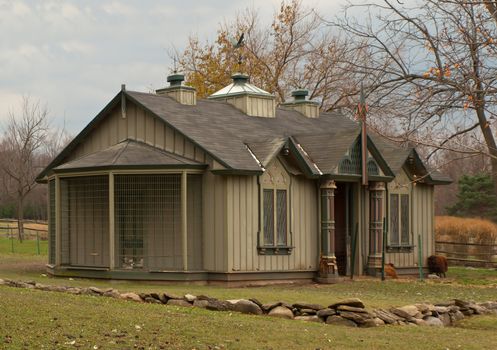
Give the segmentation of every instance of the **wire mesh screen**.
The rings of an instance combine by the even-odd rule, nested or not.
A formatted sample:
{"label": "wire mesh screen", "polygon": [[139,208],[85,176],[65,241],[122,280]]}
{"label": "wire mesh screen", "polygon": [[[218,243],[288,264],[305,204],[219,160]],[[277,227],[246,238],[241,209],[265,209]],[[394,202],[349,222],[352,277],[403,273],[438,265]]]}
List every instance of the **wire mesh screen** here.
{"label": "wire mesh screen", "polygon": [[49,264],[55,264],[55,247],[56,235],[55,222],[56,218],[55,211],[55,180],[49,180],[49,215],[48,219],[49,223],[48,226],[48,230],[49,248],[48,246],[49,254]]}
{"label": "wire mesh screen", "polygon": [[181,175],[115,175],[115,215],[116,249],[116,266],[123,269],[176,270],[182,269],[181,238]]}
{"label": "wire mesh screen", "polygon": [[108,176],[87,176],[79,177],[60,179],[61,211],[61,263],[76,266],[105,267],[109,266],[109,201]]}
{"label": "wire mesh screen", "polygon": [[188,270],[203,270],[203,258],[202,221],[202,175],[190,174],[187,177],[187,236],[188,258]]}

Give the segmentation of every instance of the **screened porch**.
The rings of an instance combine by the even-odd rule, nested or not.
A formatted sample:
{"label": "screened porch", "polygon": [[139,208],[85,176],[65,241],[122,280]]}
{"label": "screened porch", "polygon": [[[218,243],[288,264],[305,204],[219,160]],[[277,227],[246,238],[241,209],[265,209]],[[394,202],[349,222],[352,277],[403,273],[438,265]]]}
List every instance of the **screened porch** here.
{"label": "screened porch", "polygon": [[[112,166],[107,165],[101,154],[107,150],[91,155],[94,159],[87,157],[67,163],[56,169],[55,174],[49,181],[50,199],[50,216],[49,235],[50,264],[61,267],[89,269],[156,272],[175,271],[199,271],[203,270],[202,255],[202,165],[143,144],[128,143],[112,150],[119,157],[114,157]],[[132,169],[119,162],[123,158],[134,165]],[[136,169],[140,157],[143,169]],[[160,157],[161,164],[156,160],[149,158]],[[90,165],[86,169],[81,165]]]}

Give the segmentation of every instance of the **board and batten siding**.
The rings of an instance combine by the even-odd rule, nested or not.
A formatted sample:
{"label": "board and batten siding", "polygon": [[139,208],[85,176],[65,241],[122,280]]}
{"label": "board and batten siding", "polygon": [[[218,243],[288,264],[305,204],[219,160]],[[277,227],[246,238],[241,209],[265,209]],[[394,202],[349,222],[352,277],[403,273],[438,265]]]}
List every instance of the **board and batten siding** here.
{"label": "board and batten siding", "polygon": [[[395,193],[408,193],[410,202],[410,243],[415,247],[409,252],[391,252],[386,254],[386,263],[392,263],[397,267],[418,267],[418,235],[422,236],[422,256],[423,266],[427,267],[427,258],[434,253],[434,187],[429,185],[418,183],[414,186],[404,170],[401,171],[394,180],[388,184],[388,195]],[[390,232],[389,234],[387,246],[390,238]]]}
{"label": "board and batten siding", "polygon": [[259,188],[257,176],[228,176],[226,180],[227,220],[227,241],[228,247],[227,252],[228,272],[265,272],[288,271],[316,271],[319,257],[318,250],[318,224],[317,189],[314,181],[301,177],[291,176],[289,203],[291,214],[289,243],[294,247],[290,255],[259,255],[257,249],[260,226],[259,221]]}
{"label": "board and batten siding", "polygon": [[79,144],[64,161],[65,162],[77,159],[85,155],[93,153],[107,148],[125,140],[130,139],[143,142],[169,152],[206,164],[211,164],[212,160],[209,155],[179,132],[168,126],[165,122],[128,100],[126,104],[126,118],[122,117],[120,104],[110,111]]}
{"label": "board and batten siding", "polygon": [[203,232],[203,262],[204,270],[211,272],[227,272],[227,255],[226,253],[228,248],[226,240],[226,177],[215,175],[208,171],[203,174],[203,206],[202,210]]}

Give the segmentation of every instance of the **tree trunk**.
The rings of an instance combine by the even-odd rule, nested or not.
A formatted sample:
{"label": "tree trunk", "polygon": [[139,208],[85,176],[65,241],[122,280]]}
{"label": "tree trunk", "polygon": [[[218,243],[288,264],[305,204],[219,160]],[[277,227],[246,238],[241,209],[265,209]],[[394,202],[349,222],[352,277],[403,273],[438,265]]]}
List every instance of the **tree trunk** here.
{"label": "tree trunk", "polygon": [[18,226],[18,237],[20,242],[22,243],[24,236],[23,213],[24,208],[23,207],[24,198],[20,197],[18,200],[17,216]]}

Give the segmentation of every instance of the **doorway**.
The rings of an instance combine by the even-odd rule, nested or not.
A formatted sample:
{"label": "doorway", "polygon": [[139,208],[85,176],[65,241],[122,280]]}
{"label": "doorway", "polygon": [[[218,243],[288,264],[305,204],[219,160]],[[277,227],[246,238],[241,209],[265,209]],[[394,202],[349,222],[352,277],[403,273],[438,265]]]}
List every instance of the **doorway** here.
{"label": "doorway", "polygon": [[335,243],[335,254],[337,262],[339,275],[344,276],[350,274],[351,239],[352,235],[354,218],[353,215],[354,212],[353,207],[353,183],[341,182],[337,182],[337,188],[335,191]]}

